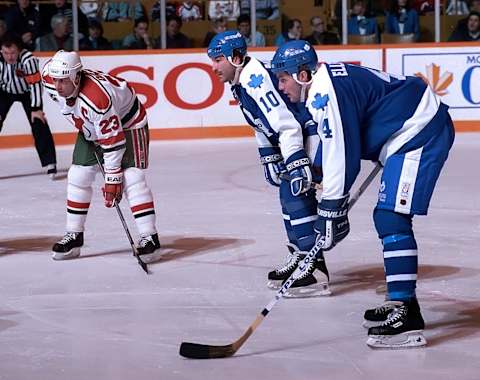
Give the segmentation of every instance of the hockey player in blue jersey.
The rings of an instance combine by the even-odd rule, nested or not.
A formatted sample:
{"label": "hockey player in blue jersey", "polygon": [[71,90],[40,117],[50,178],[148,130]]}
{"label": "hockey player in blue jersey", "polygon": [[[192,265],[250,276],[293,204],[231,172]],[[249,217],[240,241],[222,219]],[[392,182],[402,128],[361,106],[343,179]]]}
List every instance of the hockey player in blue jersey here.
{"label": "hockey player in blue jersey", "polygon": [[[270,288],[278,288],[293,272],[307,251],[311,249],[315,242],[314,223],[317,217],[315,190],[311,189],[312,177],[309,158],[306,151],[315,152],[319,142],[316,127],[306,109],[290,103],[286,97],[277,90],[277,79],[260,61],[247,55],[247,46],[245,40],[238,31],[226,31],[215,36],[209,45],[207,53],[212,62],[212,68],[221,81],[230,83],[233,95],[238,102],[247,122],[254,128],[260,156],[260,160],[263,165],[265,177],[270,184],[278,187],[284,222],[289,242],[287,244],[290,252],[284,265],[268,274],[268,284]],[[294,297],[299,296],[305,297],[331,294],[328,287],[328,273],[322,254],[311,266],[307,272],[293,284],[286,296]],[[282,173],[289,173],[290,181],[282,179]]]}
{"label": "hockey player in blue jersey", "polygon": [[328,251],[349,234],[348,207],[349,191],[359,172],[361,159],[379,161],[384,167],[376,206],[373,213],[375,226],[383,245],[383,254],[388,300],[385,304],[365,312],[365,324],[369,325],[367,344],[372,347],[409,347],[426,345],[423,334],[424,324],[415,292],[418,266],[417,245],[412,228],[413,215],[426,215],[435,185],[454,140],[454,128],[446,106],[420,78],[396,76],[364,67],[339,63],[318,65],[317,53],[308,42],[299,40],[285,43],[275,53],[270,67],[279,79],[279,90],[286,94],[292,102],[304,102],[318,127],[322,142],[323,192],[318,207],[318,216],[314,229]]}

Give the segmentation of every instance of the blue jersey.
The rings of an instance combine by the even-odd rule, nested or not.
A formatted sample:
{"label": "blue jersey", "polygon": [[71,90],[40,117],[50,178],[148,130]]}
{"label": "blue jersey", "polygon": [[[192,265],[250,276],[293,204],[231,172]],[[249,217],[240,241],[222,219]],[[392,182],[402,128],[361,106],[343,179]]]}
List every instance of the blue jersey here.
{"label": "blue jersey", "polygon": [[360,159],[384,162],[406,144],[419,147],[441,131],[449,121],[448,107],[442,103],[427,84],[417,77],[394,76],[380,71],[360,66],[339,63],[337,64],[323,64],[314,76],[306,104],[314,120],[319,126],[319,133],[322,140],[323,193],[321,198],[336,199],[348,193],[360,169]]}
{"label": "blue jersey", "polygon": [[292,104],[287,97],[278,91],[278,81],[275,75],[257,59],[249,57],[249,61],[242,70],[237,84],[233,85],[231,89],[234,96],[238,102],[247,122],[255,129],[255,136],[260,150],[275,147],[280,150],[284,160],[288,159],[291,155],[304,148],[304,128],[306,136],[312,129],[312,125],[316,126],[311,117],[303,105]]}

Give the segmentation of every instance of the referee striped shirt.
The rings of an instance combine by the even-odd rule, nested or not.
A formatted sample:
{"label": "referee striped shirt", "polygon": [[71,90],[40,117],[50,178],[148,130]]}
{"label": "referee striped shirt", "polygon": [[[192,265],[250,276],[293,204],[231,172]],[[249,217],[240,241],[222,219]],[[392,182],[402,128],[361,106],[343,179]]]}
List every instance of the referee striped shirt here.
{"label": "referee striped shirt", "polygon": [[13,64],[7,64],[0,54],[0,88],[5,92],[15,95],[29,93],[30,97],[32,110],[35,111],[42,108],[42,91],[41,76],[39,68],[39,62],[37,58],[33,56],[31,52],[25,49],[23,49],[19,54],[17,61]]}

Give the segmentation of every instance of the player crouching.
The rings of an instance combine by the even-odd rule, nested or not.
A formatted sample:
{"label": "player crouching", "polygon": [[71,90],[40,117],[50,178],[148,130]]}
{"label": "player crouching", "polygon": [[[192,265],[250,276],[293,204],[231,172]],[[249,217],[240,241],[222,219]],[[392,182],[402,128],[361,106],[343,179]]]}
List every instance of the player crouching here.
{"label": "player crouching", "polygon": [[99,170],[95,154],[103,161],[105,173],[103,192],[106,207],[114,207],[121,199],[124,193],[129,204],[141,238],[138,244],[138,254],[143,255],[150,254],[160,248],[155,222],[155,211],[152,193],[146,182],[143,169],[148,168],[149,135],[146,112],[133,90],[125,80],[97,71],[84,69],[79,56],[76,52],[59,51],[45,66],[42,73],[42,79],[46,90],[59,105],[62,113],[79,131],[73,153],[73,161],[68,173],[66,235],[53,246],[53,260],[60,260],[78,258],[84,239],[84,227],[93,192],[92,185]]}

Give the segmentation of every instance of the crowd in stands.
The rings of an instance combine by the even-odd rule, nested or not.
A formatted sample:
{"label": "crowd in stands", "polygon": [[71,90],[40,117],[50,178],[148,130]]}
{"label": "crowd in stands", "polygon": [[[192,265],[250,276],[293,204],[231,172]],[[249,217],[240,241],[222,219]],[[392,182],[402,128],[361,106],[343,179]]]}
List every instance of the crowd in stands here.
{"label": "crowd in stands", "polygon": [[[142,2],[130,0],[123,2],[79,2],[78,15],[79,45],[81,50],[138,49],[154,49],[162,47],[159,35],[152,37],[150,23],[158,23],[160,19],[160,0],[146,9]],[[40,51],[73,50],[72,21],[72,4],[66,0],[54,0],[47,2],[34,3],[30,0],[16,0],[16,5],[0,6],[0,38],[7,33],[19,35],[27,49]],[[227,0],[191,1],[166,1],[166,48],[188,48],[194,46],[192,37],[182,33],[182,26],[186,23],[201,21],[211,21],[211,28],[202,40],[206,47],[215,34],[225,30],[233,24],[246,39],[249,46],[267,46],[266,37],[259,30],[251,31],[250,0]],[[400,35],[412,35],[412,41],[420,40],[420,18],[424,15],[432,14],[434,10],[434,0],[349,0],[350,7],[347,27],[349,36],[369,36],[372,43],[382,42],[381,34]],[[271,40],[278,46],[286,41],[303,38],[316,45],[340,44],[341,31],[341,0],[337,0],[333,19],[325,19],[324,14],[311,15],[307,32],[300,19],[282,16],[278,0],[256,0],[256,20],[277,20],[284,30]],[[441,13],[447,15],[463,16],[449,37],[449,41],[480,41],[480,0],[441,0]],[[110,41],[104,37],[104,22],[121,23],[128,20],[133,26],[131,33],[118,40]]]}

